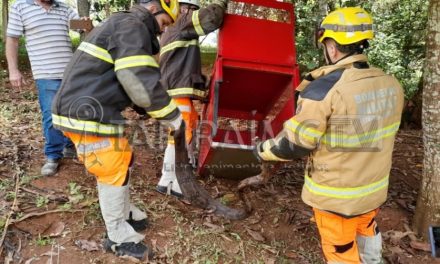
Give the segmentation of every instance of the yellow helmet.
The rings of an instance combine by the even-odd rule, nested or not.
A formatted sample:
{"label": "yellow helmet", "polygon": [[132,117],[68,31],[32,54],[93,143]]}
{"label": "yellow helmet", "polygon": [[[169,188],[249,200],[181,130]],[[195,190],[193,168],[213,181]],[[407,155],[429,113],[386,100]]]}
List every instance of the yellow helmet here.
{"label": "yellow helmet", "polygon": [[148,3],[152,1],[156,1],[159,2],[163,10],[162,12],[162,10],[156,13],[157,14],[164,13],[164,12],[170,16],[172,18],[173,22],[175,22],[179,13],[179,4],[178,0],[138,0],[138,2],[139,4],[144,3]]}
{"label": "yellow helmet", "polygon": [[361,8],[357,7],[347,7],[345,8],[340,8],[327,15],[322,22],[320,27],[317,32],[317,40],[321,43],[326,38],[331,38],[341,45],[346,45],[356,43],[361,41],[374,38],[373,29],[373,21],[371,15]]}
{"label": "yellow helmet", "polygon": [[178,0],[160,0],[160,3],[165,12],[172,18],[174,22],[175,22],[179,13],[179,4]]}

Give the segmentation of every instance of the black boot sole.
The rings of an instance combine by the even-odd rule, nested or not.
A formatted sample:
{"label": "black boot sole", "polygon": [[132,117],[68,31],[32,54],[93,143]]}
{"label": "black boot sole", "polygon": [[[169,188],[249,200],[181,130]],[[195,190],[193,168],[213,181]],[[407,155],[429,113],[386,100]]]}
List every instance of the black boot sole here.
{"label": "black boot sole", "polygon": [[[162,194],[167,195],[168,195],[168,188],[164,186],[156,186],[156,191]],[[173,191],[174,190],[171,190],[170,195],[175,197],[179,199],[183,199],[184,198],[183,194],[178,193]]]}

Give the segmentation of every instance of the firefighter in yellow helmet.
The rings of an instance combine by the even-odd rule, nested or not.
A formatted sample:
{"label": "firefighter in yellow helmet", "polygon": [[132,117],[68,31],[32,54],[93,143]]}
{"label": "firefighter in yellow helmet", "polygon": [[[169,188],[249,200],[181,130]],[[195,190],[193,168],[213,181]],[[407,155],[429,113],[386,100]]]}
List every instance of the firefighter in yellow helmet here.
{"label": "firefighter in yellow helmet", "polygon": [[[180,10],[179,17],[175,23],[167,29],[161,37],[160,43],[161,47],[160,58],[160,65],[162,77],[161,82],[167,90],[169,95],[174,98],[182,114],[186,127],[186,139],[191,163],[195,166],[195,160],[193,151],[194,139],[194,132],[197,125],[198,118],[198,114],[194,108],[192,100],[203,99],[206,95],[206,89],[205,78],[202,74],[202,67],[199,43],[199,37],[207,34],[217,29],[221,26],[226,8],[229,0],[216,0],[206,7],[200,8],[199,0],[179,0]],[[157,191],[164,194],[169,194],[182,199],[182,192],[176,178],[175,168],[175,148],[173,140],[170,138],[164,155],[164,159],[161,177],[157,186]]]}
{"label": "firefighter in yellow helmet", "polygon": [[141,0],[128,11],[114,14],[99,26],[94,29],[80,45],[66,69],[61,86],[55,97],[52,106],[53,124],[72,140],[76,147],[79,159],[83,162],[88,172],[96,177],[100,207],[107,231],[107,238],[104,243],[104,249],[119,256],[126,256],[143,260],[152,253],[143,242],[144,235],[137,232],[147,229],[147,215],[129,202],[129,169],[133,161],[132,150],[124,133],[124,120],[121,113],[126,107],[131,106],[143,109],[151,117],[159,120],[171,130],[178,129],[182,123],[181,113],[160,83],[160,72],[159,65],[152,56],[160,51],[157,37],[165,28],[176,20],[179,8],[177,0]]}
{"label": "firefighter in yellow helmet", "polygon": [[379,207],[386,201],[394,140],[400,122],[403,105],[403,90],[395,78],[386,74],[381,70],[370,66],[363,52],[368,46],[368,40],[373,38],[372,17],[362,8],[349,7],[337,9],[329,14],[320,25],[316,38],[323,50],[328,65],[313,71],[307,75],[298,88],[300,92],[296,115],[285,122],[283,130],[274,138],[258,144],[256,151],[257,157],[264,161],[286,161],[305,156],[309,156],[306,168],[302,196],[303,201],[313,208],[315,219],[321,238],[322,247],[327,263],[381,263],[382,240],[375,219]]}

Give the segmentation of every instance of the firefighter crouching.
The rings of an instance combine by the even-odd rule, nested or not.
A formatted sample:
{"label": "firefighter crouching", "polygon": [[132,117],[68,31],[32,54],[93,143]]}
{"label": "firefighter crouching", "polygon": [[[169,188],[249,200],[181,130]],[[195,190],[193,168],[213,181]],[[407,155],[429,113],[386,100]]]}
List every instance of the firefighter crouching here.
{"label": "firefighter crouching", "polygon": [[183,119],[175,103],[161,86],[159,66],[152,56],[160,51],[157,37],[165,28],[176,20],[179,8],[177,0],[141,0],[129,11],[114,14],[101,25],[95,28],[79,46],[65,72],[62,84],[53,102],[52,113],[54,126],[64,132],[74,143],[77,149],[79,158],[90,173],[96,175],[99,201],[108,237],[104,243],[105,249],[119,256],[127,256],[144,259],[152,253],[143,242],[144,235],[137,232],[146,229],[146,214],[129,202],[129,171],[132,161],[132,149],[123,134],[124,127],[121,112],[128,106],[135,105],[144,109],[150,117],[158,119],[172,130],[179,128]]}
{"label": "firefighter crouching", "polygon": [[263,161],[286,161],[309,155],[302,195],[303,202],[313,207],[314,215],[321,238],[322,247],[327,263],[382,263],[382,240],[375,219],[379,207],[386,201],[395,135],[399,127],[403,104],[403,90],[396,79],[369,65],[363,51],[368,45],[368,40],[373,38],[372,17],[362,8],[342,8],[330,13],[323,21],[317,33],[316,40],[323,50],[328,65],[313,71],[307,75],[298,88],[300,92],[296,115],[286,122],[282,131],[277,137],[260,143],[257,147],[256,155]]}

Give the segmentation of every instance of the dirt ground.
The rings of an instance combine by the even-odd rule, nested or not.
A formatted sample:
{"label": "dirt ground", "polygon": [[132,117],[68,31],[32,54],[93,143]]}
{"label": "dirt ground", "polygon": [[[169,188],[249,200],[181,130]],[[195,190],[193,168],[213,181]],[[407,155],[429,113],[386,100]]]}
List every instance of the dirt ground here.
{"label": "dirt ground", "polygon": [[[133,140],[136,158],[131,181],[132,200],[149,214],[150,227],[146,233],[145,242],[155,250],[155,257],[150,263],[323,263],[318,234],[312,219],[312,210],[301,201],[300,195],[303,182],[303,160],[292,162],[281,168],[267,186],[245,190],[245,198],[251,202],[253,210],[249,217],[242,221],[229,221],[222,219],[170,197],[166,197],[155,192],[155,187],[158,182],[165,143],[164,139],[153,132],[155,127],[153,120],[146,123],[148,134],[147,138],[138,137]],[[43,139],[41,134],[39,109],[35,87],[31,84],[19,90],[5,85],[0,87],[0,229],[4,235],[6,219],[12,221],[7,228],[0,259],[0,263],[131,263],[131,260],[124,260],[102,250],[101,243],[104,236],[104,226],[99,211],[94,177],[87,174],[82,165],[74,160],[64,160],[59,173],[52,177],[40,177],[39,171],[44,159],[42,152]],[[399,132],[396,143],[389,195],[377,219],[384,238],[384,257],[390,263],[440,263],[430,257],[430,253],[417,248],[426,248],[427,244],[415,242],[413,234],[406,229],[411,223],[421,176],[423,155],[421,131],[407,130]],[[236,181],[212,178],[200,178],[200,182],[216,197],[234,207],[242,207],[243,203],[237,196]],[[145,144],[145,140],[157,144]]]}

